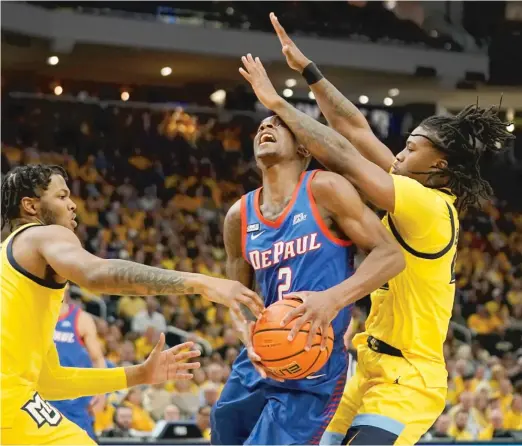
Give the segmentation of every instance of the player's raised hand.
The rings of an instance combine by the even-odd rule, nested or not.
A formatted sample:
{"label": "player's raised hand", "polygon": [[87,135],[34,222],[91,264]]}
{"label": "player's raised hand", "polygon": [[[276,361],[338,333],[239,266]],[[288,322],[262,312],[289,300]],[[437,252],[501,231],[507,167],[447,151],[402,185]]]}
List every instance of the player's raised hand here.
{"label": "player's raised hand", "polygon": [[200,350],[192,350],[194,342],[186,342],[163,351],[165,343],[165,335],[162,333],[158,342],[145,362],[141,365],[142,379],[142,384],[155,384],[164,382],[170,380],[181,380],[192,379],[193,375],[191,371],[200,367],[200,362],[187,362],[188,360],[201,356]]}
{"label": "player's raised hand", "polygon": [[258,294],[241,284],[240,282],[226,279],[216,278],[209,276],[205,278],[206,282],[205,291],[201,294],[209,300],[216,303],[222,304],[230,308],[239,319],[246,323],[246,319],[240,308],[241,304],[245,305],[253,314],[256,318],[260,315],[264,308],[263,301]]}
{"label": "player's raised hand", "polygon": [[319,292],[298,292],[287,295],[285,298],[297,298],[301,300],[302,304],[288,312],[281,322],[281,326],[285,326],[294,319],[297,319],[289,334],[288,340],[292,341],[299,331],[307,322],[311,323],[305,350],[309,350],[313,343],[313,337],[319,331],[321,338],[321,351],[326,348],[328,333],[328,329],[331,322],[336,316],[340,310],[338,306],[338,300],[334,293],[327,290]]}
{"label": "player's raised hand", "polygon": [[258,57],[254,58],[249,52],[249,54],[241,58],[244,67],[239,68],[239,71],[244,78],[250,83],[259,101],[268,109],[272,109],[281,99],[269,78],[263,65]]}
{"label": "player's raised hand", "polygon": [[289,67],[301,73],[307,65],[311,63],[311,60],[307,58],[290,38],[283,27],[279,22],[275,14],[271,11],[270,16],[270,20],[279,39],[282,47],[282,51],[286,58]]}

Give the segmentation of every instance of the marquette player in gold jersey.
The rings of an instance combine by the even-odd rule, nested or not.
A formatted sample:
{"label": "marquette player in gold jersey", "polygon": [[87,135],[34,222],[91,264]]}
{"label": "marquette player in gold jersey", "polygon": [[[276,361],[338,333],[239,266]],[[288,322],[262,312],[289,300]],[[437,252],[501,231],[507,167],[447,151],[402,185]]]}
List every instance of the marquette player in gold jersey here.
{"label": "marquette player in gold jersey", "polygon": [[30,165],[16,168],[7,174],[3,180],[1,201],[2,225],[9,224],[13,233],[2,243],[1,256],[1,444],[95,444],[83,430],[68,420],[45,400],[61,400],[106,393],[142,384],[151,384],[176,379],[191,379],[191,369],[199,367],[199,363],[186,363],[188,359],[199,356],[199,351],[185,351],[193,343],[186,343],[164,351],[164,334],[144,364],[130,367],[110,369],[86,369],[61,367],[53,339],[53,334],[59,315],[67,280],[89,289],[108,294],[147,295],[176,294],[201,294],[210,300],[227,305],[241,317],[239,304],[245,304],[257,315],[264,306],[256,294],[237,282],[194,274],[160,269],[122,260],[106,260],[95,256],[84,250],[75,234],[75,207],[66,184],[66,173],[60,166]]}
{"label": "marquette player in gold jersey", "polygon": [[[412,132],[403,151],[396,156],[374,136],[362,113],[328,82],[313,63],[305,57],[286,34],[272,13],[271,19],[290,67],[300,72],[311,87],[319,106],[333,129],[324,126],[287,103],[275,91],[259,59],[249,55],[243,58],[241,73],[250,83],[260,101],[282,119],[308,151],[328,168],[346,177],[377,207],[388,212],[382,221],[402,247],[406,262],[405,270],[372,295],[372,306],[364,332],[352,340],[358,351],[358,364],[355,375],[346,386],[341,403],[322,442],[358,444],[415,444],[434,422],[445,407],[447,376],[443,355],[443,345],[452,311],[455,288],[453,272],[459,229],[457,207],[473,206],[492,191],[480,175],[478,162],[482,153],[499,151],[511,136],[495,111],[470,106],[454,117],[434,116],[425,120]],[[298,317],[289,337],[309,320],[313,327],[326,327],[338,311],[330,293],[299,293],[304,303],[289,314],[282,324]],[[336,297],[343,305],[355,302],[360,284],[348,280]]]}

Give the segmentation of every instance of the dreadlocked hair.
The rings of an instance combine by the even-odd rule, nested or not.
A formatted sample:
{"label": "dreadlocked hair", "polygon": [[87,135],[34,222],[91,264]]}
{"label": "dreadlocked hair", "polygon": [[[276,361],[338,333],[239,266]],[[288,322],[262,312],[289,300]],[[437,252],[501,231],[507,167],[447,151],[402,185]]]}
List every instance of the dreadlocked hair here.
{"label": "dreadlocked hair", "polygon": [[433,133],[433,140],[430,133],[430,140],[436,148],[446,155],[447,167],[440,168],[430,173],[430,177],[447,177],[447,185],[457,197],[457,205],[459,209],[464,209],[470,206],[479,206],[481,198],[486,199],[491,198],[492,190],[488,182],[481,177],[479,163],[481,157],[485,152],[498,153],[504,150],[506,142],[514,137],[507,129],[507,124],[500,119],[494,106],[487,109],[481,108],[476,105],[470,105],[455,116],[432,116],[423,121],[420,126]]}
{"label": "dreadlocked hair", "polygon": [[65,171],[62,167],[54,165],[47,165],[37,164],[17,167],[8,172],[2,180],[1,189],[1,228],[14,219],[21,217],[20,212],[20,206],[21,200],[25,197],[39,197],[41,192],[45,191],[48,187],[51,180],[52,175],[60,175],[67,181],[67,175]]}

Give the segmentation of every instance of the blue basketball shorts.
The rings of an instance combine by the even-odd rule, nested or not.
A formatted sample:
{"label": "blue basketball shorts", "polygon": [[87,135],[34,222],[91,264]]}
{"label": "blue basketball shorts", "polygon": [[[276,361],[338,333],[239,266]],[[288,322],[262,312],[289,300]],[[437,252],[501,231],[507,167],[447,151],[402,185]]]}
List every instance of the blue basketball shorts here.
{"label": "blue basketball shorts", "polygon": [[338,375],[315,386],[311,384],[313,391],[286,389],[272,385],[266,380],[260,380],[251,387],[243,385],[237,372],[233,370],[221,394],[220,398],[213,408],[211,415],[211,445],[291,445],[318,444],[324,432],[335,412],[342,396],[347,375],[346,368]]}

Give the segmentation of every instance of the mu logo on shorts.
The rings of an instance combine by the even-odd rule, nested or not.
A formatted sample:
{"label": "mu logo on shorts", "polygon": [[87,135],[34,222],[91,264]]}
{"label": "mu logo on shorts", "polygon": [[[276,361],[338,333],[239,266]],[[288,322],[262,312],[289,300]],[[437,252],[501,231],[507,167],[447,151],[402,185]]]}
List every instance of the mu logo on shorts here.
{"label": "mu logo on shorts", "polygon": [[63,418],[61,413],[40,397],[39,393],[35,393],[32,399],[27,402],[22,408],[22,410],[26,411],[36,423],[39,428],[46,424],[48,424],[53,427],[59,425]]}

